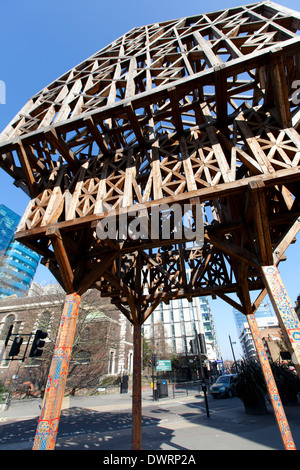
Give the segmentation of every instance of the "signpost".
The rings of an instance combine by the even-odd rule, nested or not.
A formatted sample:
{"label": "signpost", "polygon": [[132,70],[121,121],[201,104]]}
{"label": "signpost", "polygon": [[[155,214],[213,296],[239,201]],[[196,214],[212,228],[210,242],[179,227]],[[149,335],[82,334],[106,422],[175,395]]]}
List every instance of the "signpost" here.
{"label": "signpost", "polygon": [[171,360],[158,360],[156,366],[156,371],[171,371],[172,369]]}

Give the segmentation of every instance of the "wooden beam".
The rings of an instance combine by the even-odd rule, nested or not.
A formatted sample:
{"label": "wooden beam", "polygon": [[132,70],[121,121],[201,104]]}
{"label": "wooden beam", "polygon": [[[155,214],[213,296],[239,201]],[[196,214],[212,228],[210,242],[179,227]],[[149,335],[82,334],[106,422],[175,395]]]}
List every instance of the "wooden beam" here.
{"label": "wooden beam", "polygon": [[105,140],[102,136],[100,132],[95,124],[92,116],[88,116],[88,117],[84,119],[84,123],[87,126],[88,130],[91,134],[95,140],[101,151],[104,155],[109,155],[110,151],[107,144]]}
{"label": "wooden beam", "polygon": [[73,284],[74,276],[67,252],[66,251],[60,232],[57,228],[51,228],[46,231],[46,236],[50,238],[59,268],[61,276],[63,280],[64,286],[68,295],[74,292],[74,288]]}
{"label": "wooden beam", "polygon": [[45,132],[45,136],[52,144],[58,151],[61,155],[72,168],[76,172],[79,167],[79,163],[74,154],[62,137],[58,135],[56,130],[52,127],[51,129]]}
{"label": "wooden beam", "polygon": [[38,193],[38,189],[34,174],[31,166],[25,149],[23,143],[19,139],[17,143],[18,145],[18,150],[17,150],[21,166],[24,173],[25,178],[30,194],[32,198],[36,197]]}
{"label": "wooden beam", "polygon": [[217,125],[220,130],[224,135],[228,135],[228,127],[227,123],[228,119],[227,104],[227,96],[228,98],[227,89],[227,83],[226,68],[225,63],[214,67],[215,81],[215,91],[216,103]]}
{"label": "wooden beam", "polygon": [[273,256],[273,260],[275,265],[277,265],[280,261],[285,252],[288,247],[293,241],[298,233],[300,229],[300,218],[299,216],[296,220],[283,236],[280,241],[276,248],[274,249]]}
{"label": "wooden beam", "polygon": [[82,279],[77,290],[77,294],[81,295],[94,285],[94,284],[103,274],[106,270],[113,262],[119,255],[121,253],[118,251],[110,255],[107,255],[100,260],[95,268]]}
{"label": "wooden beam", "polygon": [[253,215],[253,219],[257,237],[257,241],[259,249],[259,254],[261,261],[262,265],[268,265],[272,264],[273,260],[272,246],[270,234],[270,228],[269,224],[264,191],[265,186],[262,182],[254,181],[249,183]]}
{"label": "wooden beam", "polygon": [[173,112],[172,115],[172,120],[174,123],[176,130],[178,134],[182,134],[184,129],[183,126],[181,115],[179,107],[179,99],[178,99],[176,87],[173,87],[168,89],[168,94]]}
{"label": "wooden beam", "polygon": [[279,114],[283,127],[292,127],[291,117],[287,79],[282,56],[278,56],[271,61],[271,74],[273,83],[275,98],[276,106],[277,104],[276,110],[278,110]]}
{"label": "wooden beam", "polygon": [[137,139],[137,140],[142,147],[145,146],[146,141],[143,134],[143,130],[140,125],[138,121],[138,119],[135,113],[132,103],[131,103],[125,106],[124,109],[131,124],[134,133]]}
{"label": "wooden beam", "polygon": [[236,121],[245,140],[248,150],[256,161],[264,173],[270,173],[274,172],[274,170],[266,155],[253,134],[246,121],[242,112],[237,116]]}
{"label": "wooden beam", "polygon": [[223,252],[228,254],[233,257],[247,264],[247,265],[259,267],[259,261],[257,257],[246,249],[237,245],[216,237],[217,236],[205,234],[204,237],[205,241],[211,244]]}

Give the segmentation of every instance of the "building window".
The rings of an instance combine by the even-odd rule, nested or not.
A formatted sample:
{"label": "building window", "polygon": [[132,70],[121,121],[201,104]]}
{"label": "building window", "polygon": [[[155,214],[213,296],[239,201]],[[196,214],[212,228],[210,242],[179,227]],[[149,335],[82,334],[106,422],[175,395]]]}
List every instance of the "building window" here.
{"label": "building window", "polygon": [[108,374],[114,374],[115,372],[115,351],[110,351],[109,356],[108,370]]}
{"label": "building window", "polygon": [[[0,340],[4,342],[7,336],[10,326],[14,324],[15,319],[15,315],[9,314],[5,319],[3,324],[1,328]],[[11,346],[11,344],[9,341],[7,348],[6,356],[4,353],[4,358],[0,365],[3,367],[8,367],[10,363],[10,361],[8,360],[4,360],[7,355]],[[18,331],[19,324],[17,324],[17,329],[15,326],[13,329],[12,333],[17,333]]]}
{"label": "building window", "polygon": [[82,350],[77,352],[75,358],[74,357],[74,362],[77,364],[81,364],[81,365],[85,364],[89,364],[90,362],[91,352]]}

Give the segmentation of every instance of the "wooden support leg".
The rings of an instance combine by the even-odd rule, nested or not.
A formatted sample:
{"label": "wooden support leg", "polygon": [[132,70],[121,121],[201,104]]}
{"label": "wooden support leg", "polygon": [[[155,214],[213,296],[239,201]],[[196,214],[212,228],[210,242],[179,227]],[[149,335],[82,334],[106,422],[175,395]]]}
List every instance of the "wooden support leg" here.
{"label": "wooden support leg", "polygon": [[134,363],[133,368],[133,381],[132,404],[132,450],[141,450],[142,438],[142,410],[141,397],[142,399],[141,390],[141,326],[135,323],[134,328],[134,355],[133,359]]}
{"label": "wooden support leg", "polygon": [[296,450],[292,435],[289,426],[283,407],[276,384],[271,368],[257,324],[254,314],[247,315],[248,322],[262,369],[265,378],[271,402],[284,445],[285,450]]}
{"label": "wooden support leg", "polygon": [[51,364],[45,393],[43,401],[41,416],[38,423],[33,446],[33,450],[54,450],[60,415],[64,391],[68,370],[76,324],[80,302],[80,296],[77,294],[69,294],[66,297],[55,348]]}
{"label": "wooden support leg", "polygon": [[278,270],[277,266],[262,266],[262,272],[265,285],[278,320],[283,333],[299,378],[300,376],[300,322],[297,316],[290,299],[287,293]]}

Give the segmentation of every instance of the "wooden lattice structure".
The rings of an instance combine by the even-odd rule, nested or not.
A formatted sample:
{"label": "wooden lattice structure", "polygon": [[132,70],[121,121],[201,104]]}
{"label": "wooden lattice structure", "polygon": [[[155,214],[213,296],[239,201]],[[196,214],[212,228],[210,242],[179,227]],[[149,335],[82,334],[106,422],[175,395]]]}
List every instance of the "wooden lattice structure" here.
{"label": "wooden lattice structure", "polygon": [[[136,343],[135,364],[134,421],[140,423],[140,352],[140,327],[160,302],[167,302],[172,298],[213,295],[218,296],[249,316],[253,328],[253,314],[268,290],[299,371],[300,350],[295,333],[300,337],[300,326],[288,299],[283,307],[275,295],[282,286],[276,266],[283,259],[285,251],[299,230],[300,200],[300,138],[298,130],[300,121],[300,81],[300,14],[270,2],[263,2],[135,28],[66,73],[33,97],[0,135],[0,165],[30,197],[30,202],[19,226],[16,238],[42,255],[44,263],[64,287],[68,295],[81,295],[92,286],[112,300],[135,326]],[[204,245],[192,247],[185,237],[177,239],[174,230],[166,240],[160,235],[136,240],[131,238],[100,239],[96,234],[97,223],[108,215],[108,207],[113,208],[118,219],[127,214],[129,222],[139,209],[150,219],[153,212],[162,204],[201,205],[204,224]],[[139,447],[140,433],[134,430],[134,447]],[[253,305],[249,291],[261,292]],[[237,294],[239,302],[230,297],[231,292]]]}

